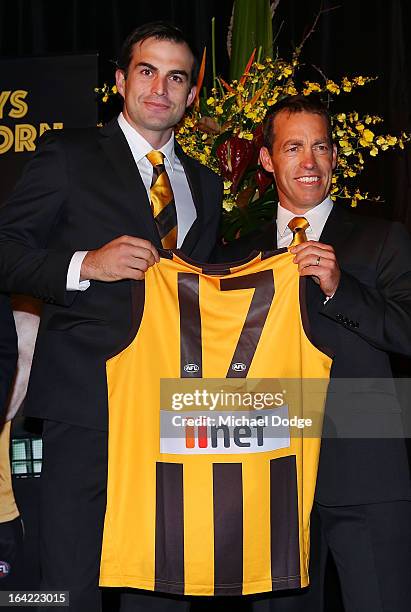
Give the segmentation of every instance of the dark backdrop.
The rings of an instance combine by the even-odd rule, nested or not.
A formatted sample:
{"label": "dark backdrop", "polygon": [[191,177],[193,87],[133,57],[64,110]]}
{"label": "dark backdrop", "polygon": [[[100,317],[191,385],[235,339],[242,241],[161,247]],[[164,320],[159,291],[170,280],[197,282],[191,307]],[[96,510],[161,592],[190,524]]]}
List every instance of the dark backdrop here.
{"label": "dark backdrop", "polygon": [[[162,18],[175,22],[189,33],[200,51],[204,45],[211,48],[211,17],[216,17],[218,71],[227,76],[228,60],[226,49],[226,33],[231,14],[233,0],[159,0],[148,2],[132,0],[0,0],[0,56],[17,56],[93,52],[100,53],[100,83],[107,81],[112,82],[113,66],[111,60],[115,59],[121,41],[132,28],[145,21]],[[337,79],[344,74],[363,74],[378,75],[380,80],[345,101],[338,99],[337,104],[383,115],[386,121],[386,128],[391,132],[411,129],[409,80],[411,60],[411,41],[408,30],[411,16],[411,3],[406,0],[322,0],[323,9],[336,8],[322,15],[315,31],[306,44],[303,57],[309,67],[312,63],[321,68],[329,78]],[[365,204],[361,207],[371,213],[401,220],[411,229],[410,184],[411,150],[404,154],[389,152],[370,164],[371,168],[362,180],[362,187],[372,193],[381,193],[385,201],[381,204]],[[279,53],[288,57],[294,45],[299,43],[320,7],[320,0],[280,0],[274,25],[276,31],[283,25],[278,39]],[[208,80],[211,72],[211,61],[209,61]]]}

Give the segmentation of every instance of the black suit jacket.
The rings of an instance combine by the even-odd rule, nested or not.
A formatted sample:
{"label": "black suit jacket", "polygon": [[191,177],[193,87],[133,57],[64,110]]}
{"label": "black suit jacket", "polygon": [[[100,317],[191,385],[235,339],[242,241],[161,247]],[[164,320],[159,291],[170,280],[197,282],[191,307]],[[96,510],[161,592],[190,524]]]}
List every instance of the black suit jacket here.
{"label": "black suit jacket", "polygon": [[[131,280],[110,283],[93,281],[86,291],[66,292],[67,269],[74,251],[95,249],[122,235],[132,235],[149,240],[157,247],[161,245],[145,188],[125,137],[116,119],[100,129],[96,128],[47,132],[11,197],[0,211],[0,287],[10,292],[29,294],[42,299],[45,303],[34,358],[26,402],[26,414],[104,430],[107,425],[107,411],[105,361],[124,340],[132,323]],[[184,241],[181,249],[193,259],[207,260],[215,242],[219,223],[222,192],[222,179],[184,153],[176,143],[176,153],[184,166],[198,216]]]}
{"label": "black suit jacket", "polygon": [[[330,393],[327,400],[325,430],[321,451],[316,500],[324,505],[346,505],[398,499],[411,499],[410,475],[404,440],[399,438],[359,439],[357,432],[364,431],[364,425],[374,426],[378,420],[382,424],[377,431],[381,432],[385,422],[396,433],[399,407],[393,385],[389,352],[411,355],[411,239],[402,224],[362,217],[335,204],[326,223],[320,241],[333,245],[342,272],[340,284],[333,298],[324,305],[324,295],[311,278],[306,281],[306,299],[310,336],[314,344],[333,357],[331,389],[337,386],[336,379],[358,379],[344,387],[345,391],[336,398]],[[216,252],[213,258],[223,262],[244,258],[251,250],[271,250],[276,248],[277,240],[275,223],[271,223],[261,231],[239,240]],[[344,437],[344,426],[348,426],[349,437]],[[340,436],[335,440],[334,432]]]}
{"label": "black suit jacket", "polygon": [[1,430],[6,409],[8,396],[11,384],[15,371],[17,359],[17,338],[14,320],[10,303],[9,297],[0,293],[0,430]]}

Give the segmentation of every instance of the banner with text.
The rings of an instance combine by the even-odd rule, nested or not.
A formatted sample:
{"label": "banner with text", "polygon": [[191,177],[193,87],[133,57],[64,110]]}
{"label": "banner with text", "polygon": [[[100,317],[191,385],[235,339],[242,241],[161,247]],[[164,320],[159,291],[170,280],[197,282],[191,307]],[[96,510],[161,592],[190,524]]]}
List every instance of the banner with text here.
{"label": "banner with text", "polygon": [[97,83],[97,67],[98,55],[84,55],[49,57],[1,59],[0,64],[0,205],[6,199],[20,175],[24,164],[35,149],[38,139],[46,130],[76,127],[84,127],[97,125],[97,105],[95,100],[94,89]]}

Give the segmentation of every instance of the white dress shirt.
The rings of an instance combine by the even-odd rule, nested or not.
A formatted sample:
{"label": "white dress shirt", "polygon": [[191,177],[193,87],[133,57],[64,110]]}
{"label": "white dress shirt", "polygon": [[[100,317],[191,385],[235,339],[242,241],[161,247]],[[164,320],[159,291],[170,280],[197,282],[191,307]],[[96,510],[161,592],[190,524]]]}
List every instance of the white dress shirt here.
{"label": "white dress shirt", "polygon": [[[289,221],[296,216],[303,216],[308,221],[309,226],[305,231],[308,240],[318,241],[334,204],[328,196],[325,200],[302,215],[297,215],[282,207],[279,202],[277,212],[277,248],[288,247],[292,240],[293,233],[288,226]],[[334,292],[332,295],[325,298],[324,305],[334,296]]]}
{"label": "white dress shirt", "polygon": [[282,207],[280,203],[278,204],[277,215],[277,248],[288,247],[292,240],[293,234],[288,225],[291,219],[297,216],[303,216],[308,221],[309,226],[306,230],[307,240],[313,240],[318,241],[323,230],[325,224],[332,209],[333,205],[331,198],[327,197],[325,200],[302,215],[297,215]]}
{"label": "white dress shirt", "polygon": [[[172,134],[168,142],[159,149],[164,155],[164,163],[174,195],[177,217],[177,248],[181,247],[184,239],[196,218],[196,211],[188,181],[181,163],[175,153],[174,144],[174,134]],[[118,118],[119,125],[125,136],[147,192],[148,199],[150,200],[150,189],[153,172],[153,167],[145,155],[154,149],[127,121],[121,112]],[[73,256],[70,262],[67,275],[67,290],[86,290],[90,285],[90,281],[80,281],[81,265],[88,251],[77,251]]]}

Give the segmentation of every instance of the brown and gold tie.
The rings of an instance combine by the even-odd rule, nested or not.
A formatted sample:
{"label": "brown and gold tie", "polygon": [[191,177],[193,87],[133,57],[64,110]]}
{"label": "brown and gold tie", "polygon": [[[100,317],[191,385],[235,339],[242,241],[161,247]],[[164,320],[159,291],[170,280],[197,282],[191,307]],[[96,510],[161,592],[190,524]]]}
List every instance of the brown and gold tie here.
{"label": "brown and gold tie", "polygon": [[153,173],[150,191],[150,195],[151,205],[154,217],[159,233],[163,248],[168,249],[174,249],[177,245],[177,215],[174,197],[169,178],[165,169],[164,160],[164,153],[154,150],[145,155],[153,166]]}
{"label": "brown and gold tie", "polygon": [[305,230],[309,227],[309,224],[305,217],[293,217],[288,224],[288,226],[293,233],[293,237],[291,243],[290,241],[289,247],[295,246],[304,242],[307,241],[307,238]]}

